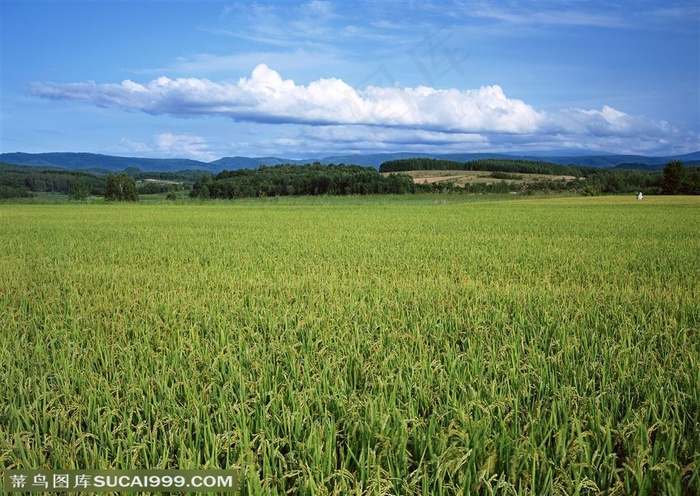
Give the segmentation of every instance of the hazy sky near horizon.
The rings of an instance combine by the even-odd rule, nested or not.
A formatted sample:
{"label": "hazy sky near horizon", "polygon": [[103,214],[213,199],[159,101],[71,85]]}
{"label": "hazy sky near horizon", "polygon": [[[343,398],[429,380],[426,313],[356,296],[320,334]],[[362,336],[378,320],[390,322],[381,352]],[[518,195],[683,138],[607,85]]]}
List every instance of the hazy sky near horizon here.
{"label": "hazy sky near horizon", "polygon": [[0,152],[89,152],[128,156],[191,158],[206,161],[235,155],[305,158],[336,154],[410,151],[437,153],[470,152],[600,152],[667,155],[700,151],[700,1],[399,1],[273,1],[241,2],[122,1],[118,2],[1,1],[2,57]]}

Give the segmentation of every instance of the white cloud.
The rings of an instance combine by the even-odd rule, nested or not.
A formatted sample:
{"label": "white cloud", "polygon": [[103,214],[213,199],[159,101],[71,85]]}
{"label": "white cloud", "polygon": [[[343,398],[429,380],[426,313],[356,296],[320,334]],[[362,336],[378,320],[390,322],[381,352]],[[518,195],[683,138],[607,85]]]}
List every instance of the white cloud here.
{"label": "white cloud", "polygon": [[[412,139],[415,144],[502,143],[557,143],[561,146],[585,142],[588,148],[595,148],[599,142],[635,149],[635,141],[642,147],[680,139],[680,132],[665,122],[656,122],[641,116],[630,115],[606,105],[599,110],[569,108],[550,112],[539,111],[521,100],[508,97],[500,86],[494,85],[471,89],[437,89],[425,86],[402,88],[395,86],[370,86],[358,89],[337,78],[318,79],[303,86],[283,77],[265,64],[259,64],[248,77],[240,78],[237,83],[212,81],[208,79],[159,77],[147,83],[139,83],[129,80],[114,84],[37,82],[30,85],[29,93],[42,98],[81,101],[103,107],[116,107],[158,115],[166,114],[180,117],[223,116],[242,122],[269,124],[300,124],[338,134],[361,143],[372,141],[410,145]],[[166,134],[156,137],[155,148],[164,153],[208,159],[213,156],[201,137]],[[697,143],[697,136],[686,137],[689,143]]]}
{"label": "white cloud", "polygon": [[452,133],[411,129],[385,128],[370,126],[319,126],[317,127],[305,127],[293,142],[297,148],[304,147],[304,153],[298,155],[314,156],[333,155],[340,153],[373,153],[398,151],[436,153],[458,152],[467,150],[476,151],[491,147],[488,137],[478,134]]}
{"label": "white cloud", "polygon": [[330,2],[318,1],[312,1],[292,6],[288,5],[280,6],[273,4],[262,5],[258,3],[237,3],[224,7],[217,26],[208,28],[212,32],[270,46],[293,47],[317,47],[335,43],[334,35],[337,35],[337,27],[332,24],[338,17],[333,11],[333,6]]}
{"label": "white cloud", "polygon": [[607,136],[629,137],[643,135],[666,135],[674,132],[666,121],[656,122],[640,116],[632,116],[604,104],[601,110],[564,109],[549,115],[549,127],[548,131],[572,135]]}
{"label": "white cloud", "polygon": [[241,121],[269,123],[299,123],[315,125],[354,124],[429,129],[457,132],[534,132],[544,116],[522,101],[508,98],[499,86],[485,86],[477,89],[463,90],[450,89],[440,90],[424,86],[413,88],[381,87],[371,86],[358,91],[340,79],[319,79],[307,85],[298,85],[291,79],[283,79],[280,74],[261,63],[253,71],[250,77],[241,79],[235,84],[225,82],[217,83],[207,79],[160,77],[144,84],[126,80],[121,83],[97,84],[93,82],[63,84],[59,83],[31,83],[29,91],[32,95],[50,99],[63,99],[88,102],[102,107],[115,106],[156,115],[167,114],[185,117],[201,115],[222,115]]}
{"label": "white cloud", "polygon": [[529,3],[513,3],[471,2],[456,2],[454,6],[456,12],[463,16],[482,18],[502,22],[509,25],[535,24],[540,26],[545,25],[580,26],[609,27],[620,27],[628,24],[623,15],[615,9],[606,4],[600,4],[599,10],[593,3],[582,6],[574,4],[565,5],[546,2],[536,5]]}
{"label": "white cloud", "polygon": [[220,158],[222,155],[212,150],[211,145],[205,138],[188,134],[175,134],[166,132],[153,135],[150,140],[144,141],[133,141],[123,137],[116,146],[109,147],[109,150],[119,154],[138,154],[139,156],[160,157],[187,158],[207,162]]}
{"label": "white cloud", "polygon": [[174,157],[184,157],[207,162],[215,160],[221,157],[211,151],[205,139],[201,137],[184,134],[175,135],[170,133],[162,133],[154,136],[154,141],[156,149],[162,154]]}
{"label": "white cloud", "polygon": [[118,146],[119,151],[131,153],[148,153],[153,152],[152,147],[147,144],[143,142],[134,142],[125,138],[122,138]]}

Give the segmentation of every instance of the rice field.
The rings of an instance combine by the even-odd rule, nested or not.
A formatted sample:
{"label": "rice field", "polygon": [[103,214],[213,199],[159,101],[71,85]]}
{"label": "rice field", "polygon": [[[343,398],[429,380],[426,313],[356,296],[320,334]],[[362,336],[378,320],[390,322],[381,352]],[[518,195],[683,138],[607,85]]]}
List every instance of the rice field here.
{"label": "rice field", "polygon": [[0,468],[53,469],[240,468],[244,494],[700,494],[700,197],[625,197],[514,199],[438,196],[367,198],[301,198],[173,204],[0,205]]}

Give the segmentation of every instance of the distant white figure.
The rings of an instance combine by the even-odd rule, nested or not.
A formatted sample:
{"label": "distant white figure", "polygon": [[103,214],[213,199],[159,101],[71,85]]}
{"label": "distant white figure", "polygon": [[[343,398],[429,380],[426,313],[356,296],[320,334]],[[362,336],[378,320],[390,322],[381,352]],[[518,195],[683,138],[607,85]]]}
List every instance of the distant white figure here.
{"label": "distant white figure", "polygon": [[642,192],[639,192],[637,196],[638,201],[639,200],[643,200],[643,196]]}

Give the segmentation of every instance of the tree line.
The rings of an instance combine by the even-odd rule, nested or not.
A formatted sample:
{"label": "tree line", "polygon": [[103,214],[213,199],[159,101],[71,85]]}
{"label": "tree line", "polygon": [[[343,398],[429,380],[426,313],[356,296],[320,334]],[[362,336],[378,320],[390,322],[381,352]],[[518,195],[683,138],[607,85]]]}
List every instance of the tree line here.
{"label": "tree line", "polygon": [[[681,161],[668,162],[663,171],[572,166],[567,166],[545,162],[541,162],[512,159],[488,159],[459,162],[427,158],[410,158],[390,161],[381,164],[379,171],[386,172],[421,170],[469,170],[492,171],[492,177],[503,181],[488,183],[471,183],[460,187],[448,181],[421,185],[422,190],[438,192],[495,193],[520,192],[525,193],[540,191],[569,191],[587,195],[608,194],[627,194],[642,191],[648,194],[660,194],[667,195],[682,194],[695,195],[700,194],[700,167],[685,167]],[[512,181],[517,178],[516,174],[566,175],[574,177],[574,180],[542,180],[525,183]]]}
{"label": "tree line", "polygon": [[53,170],[36,170],[35,168],[14,166],[3,164],[0,168],[0,198],[13,198],[30,197],[38,193],[59,193],[68,194],[81,182],[88,194],[99,195],[103,193],[105,180],[95,175],[75,171]]}
{"label": "tree line", "polygon": [[[137,194],[147,194],[166,193],[176,189],[188,188],[203,172],[186,171],[175,173],[156,172],[152,173],[133,168],[120,173],[105,173],[58,169],[47,169],[31,166],[17,166],[0,162],[0,199],[32,197],[40,193],[53,193],[64,194],[75,200],[81,200],[91,196],[102,196],[109,200],[115,200],[122,196],[124,200],[133,200],[134,196],[133,192],[125,192],[124,188],[135,188]],[[151,182],[146,179],[157,179]]]}
{"label": "tree line", "polygon": [[[82,200],[90,196],[102,196],[109,201],[137,201],[139,194],[168,193],[174,198],[174,189],[191,187],[190,196],[197,198],[228,198],[303,195],[397,194],[425,192],[496,193],[516,192],[525,194],[540,191],[567,191],[586,195],[609,194],[627,194],[642,191],[646,194],[700,194],[700,167],[686,167],[679,161],[668,162],[663,171],[634,170],[571,166],[512,159],[489,159],[460,162],[423,158],[413,158],[386,162],[378,169],[354,165],[330,164],[260,166],[257,170],[246,169],[226,171],[213,175],[201,172],[185,171],[178,173],[147,173],[134,168],[120,173],[101,174],[92,172],[51,169],[0,164],[0,199],[32,196],[38,193],[60,193],[69,195],[71,199]],[[481,170],[492,171],[492,177],[498,180],[491,183],[469,183],[461,187],[448,181],[427,184],[415,184],[411,178],[401,172],[411,170]],[[574,180],[545,180],[522,182],[517,174],[572,175]],[[180,181],[178,186],[167,181]],[[160,180],[147,182],[146,178]],[[391,173],[383,176],[379,171]]]}
{"label": "tree line", "polygon": [[401,172],[425,170],[460,170],[469,171],[473,170],[512,173],[544,174],[549,175],[566,175],[581,177],[600,169],[595,167],[569,166],[539,161],[532,161],[517,159],[480,159],[462,162],[439,159],[418,157],[386,161],[379,166],[379,172]]}
{"label": "tree line", "polygon": [[317,162],[309,165],[292,165],[260,166],[257,170],[244,169],[222,172],[213,176],[201,176],[193,186],[189,196],[200,198],[219,198],[228,199],[246,197],[317,195],[341,195],[398,194],[415,192],[418,188],[409,176],[402,174],[392,174],[384,177],[375,168],[341,164],[323,165]]}
{"label": "tree line", "polygon": [[696,195],[700,194],[700,167],[690,167],[686,168],[681,161],[671,161],[663,168],[662,189],[662,194],[675,195],[683,194],[692,195]]}

